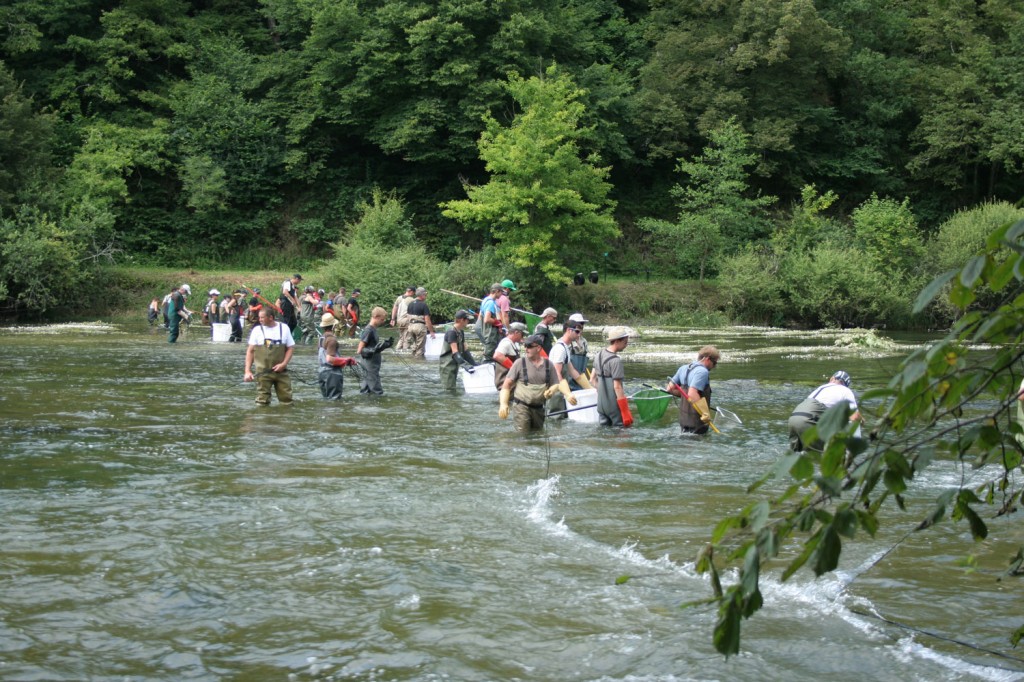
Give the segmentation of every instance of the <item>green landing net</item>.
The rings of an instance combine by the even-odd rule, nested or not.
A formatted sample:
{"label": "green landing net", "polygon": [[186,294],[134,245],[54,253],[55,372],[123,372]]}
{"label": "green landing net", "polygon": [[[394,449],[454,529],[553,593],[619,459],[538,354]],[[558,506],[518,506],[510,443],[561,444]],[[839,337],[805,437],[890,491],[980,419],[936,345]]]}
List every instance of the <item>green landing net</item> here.
{"label": "green landing net", "polygon": [[639,417],[642,422],[651,422],[660,419],[664,414],[671,399],[671,396],[657,389],[643,389],[634,394],[632,398],[636,407]]}
{"label": "green landing net", "polygon": [[527,325],[529,334],[533,333],[537,325],[540,321],[541,317],[532,313],[524,312],[523,315],[525,319],[525,324]]}

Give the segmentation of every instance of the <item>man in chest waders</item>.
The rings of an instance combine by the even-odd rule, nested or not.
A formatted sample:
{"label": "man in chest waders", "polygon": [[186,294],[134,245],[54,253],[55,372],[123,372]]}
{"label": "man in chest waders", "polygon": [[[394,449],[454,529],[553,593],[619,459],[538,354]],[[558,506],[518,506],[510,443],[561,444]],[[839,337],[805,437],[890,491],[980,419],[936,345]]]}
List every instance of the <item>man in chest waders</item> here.
{"label": "man in chest waders", "polygon": [[[570,319],[564,326],[564,334],[552,347],[549,357],[556,370],[558,383],[564,381],[567,389],[571,392],[572,382],[584,389],[591,389],[592,387],[586,375],[578,370],[576,366],[569,360],[572,354],[571,347],[582,331],[583,323]],[[562,412],[558,419],[567,419],[564,396],[553,394],[547,405],[549,412]]]}
{"label": "man in chest waders", "polygon": [[526,324],[519,322],[514,322],[509,325],[507,336],[500,341],[493,355],[495,366],[495,386],[500,391],[508,371],[516,360],[522,355],[521,344],[527,330]]}
{"label": "man in chest waders", "polygon": [[629,330],[624,327],[612,327],[607,332],[608,347],[598,352],[595,359],[593,379],[597,389],[597,410],[600,424],[618,427],[631,427],[634,421],[628,403],[628,398],[624,389],[624,369],[622,359],[619,355],[629,343]]}
{"label": "man in chest waders", "polygon": [[534,334],[525,339],[523,347],[526,355],[518,359],[509,370],[499,396],[499,417],[505,420],[510,414],[510,401],[514,425],[517,431],[522,432],[542,429],[546,420],[545,401],[557,391],[561,391],[567,401],[573,406],[578,402],[569,389],[567,381],[560,381],[553,365],[549,360],[540,355],[542,338]]}
{"label": "man in chest waders", "polygon": [[[257,381],[256,403],[260,405],[269,405],[271,400],[271,388],[276,390],[278,401],[282,404],[292,405],[292,389],[290,376],[287,372],[287,366],[291,359],[294,351],[294,340],[290,328],[283,322],[276,322],[269,308],[262,308],[259,312],[259,323],[251,331],[247,349],[244,382]],[[256,372],[254,376],[252,369],[254,363]]]}
{"label": "man in chest waders", "polygon": [[696,361],[686,366],[681,366],[671,379],[666,389],[670,394],[683,398],[680,402],[679,415],[679,423],[683,433],[705,434],[708,430],[711,421],[710,408],[711,390],[708,373],[718,365],[720,354],[716,347],[710,345],[701,348]]}
{"label": "man in chest waders", "polygon": [[855,396],[850,388],[851,378],[847,372],[841,370],[832,375],[827,383],[817,388],[795,408],[788,421],[790,448],[795,452],[800,452],[806,449],[820,451],[824,448],[824,443],[816,438],[812,443],[805,440],[804,433],[817,423],[826,410],[843,401],[849,405],[851,412],[850,421],[858,421],[860,417]]}
{"label": "man in chest waders", "polygon": [[443,341],[443,348],[440,358],[439,368],[442,386],[447,392],[456,390],[458,370],[461,365],[468,373],[473,373],[477,364],[471,353],[466,348],[464,331],[472,315],[471,311],[461,310],[456,313],[453,327],[445,333]]}
{"label": "man in chest waders", "polygon": [[328,400],[338,400],[342,399],[344,381],[343,367],[352,366],[356,364],[355,358],[341,357],[338,352],[338,340],[333,330],[338,320],[330,313],[324,313],[321,318],[322,335],[319,341],[318,356],[319,369],[317,379],[322,396]]}

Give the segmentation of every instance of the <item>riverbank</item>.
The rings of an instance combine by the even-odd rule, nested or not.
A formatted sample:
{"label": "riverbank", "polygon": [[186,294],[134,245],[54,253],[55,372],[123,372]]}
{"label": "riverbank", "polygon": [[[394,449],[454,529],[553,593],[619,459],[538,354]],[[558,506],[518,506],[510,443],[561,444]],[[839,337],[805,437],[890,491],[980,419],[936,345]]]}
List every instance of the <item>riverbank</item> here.
{"label": "riverbank", "polygon": [[[610,279],[593,284],[566,287],[559,299],[534,304],[535,313],[550,304],[562,311],[582,311],[596,323],[628,322],[635,325],[720,327],[732,324],[718,289],[713,283],[690,281]],[[122,320],[144,315],[152,297],[162,298],[172,286],[187,282],[193,290],[192,300],[205,300],[205,292],[214,287],[223,293],[243,286],[259,288],[271,299],[270,292],[276,293],[284,279],[293,273],[267,270],[206,270],[200,269],[114,266],[103,269],[102,284],[80,310],[64,315],[54,310],[54,319],[101,319]],[[313,269],[302,273],[307,283],[327,289],[337,287]],[[393,299],[385,301],[362,300],[363,308],[368,311],[375,304],[390,309]],[[446,295],[431,291],[431,301],[442,300]],[[529,304],[513,299],[513,306],[528,308]],[[460,291],[458,283],[451,283],[449,289]],[[399,294],[403,284],[397,283],[395,295]],[[359,283],[348,284],[349,292]],[[463,306],[468,301],[460,300],[457,305]]]}

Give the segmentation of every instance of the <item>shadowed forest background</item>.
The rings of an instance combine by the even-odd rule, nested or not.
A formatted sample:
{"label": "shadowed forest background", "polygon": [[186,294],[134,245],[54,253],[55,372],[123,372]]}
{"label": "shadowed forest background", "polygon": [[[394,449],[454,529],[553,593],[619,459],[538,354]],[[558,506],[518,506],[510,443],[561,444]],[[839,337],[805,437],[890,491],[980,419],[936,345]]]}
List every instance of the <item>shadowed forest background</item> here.
{"label": "shadowed forest background", "polygon": [[383,279],[389,301],[397,281],[481,288],[499,273],[522,283],[524,300],[555,300],[575,271],[693,282],[714,288],[716,305],[735,320],[820,326],[948,324],[956,314],[937,303],[916,323],[909,314],[915,294],[938,273],[965,262],[994,227],[1024,216],[1014,205],[1024,194],[1024,8],[1012,1],[859,0],[467,1],[226,0],[180,1],[11,0],[0,9],[0,296],[7,313],[33,314],[66,304],[96,282],[109,264],[182,267],[313,268],[344,283]]}

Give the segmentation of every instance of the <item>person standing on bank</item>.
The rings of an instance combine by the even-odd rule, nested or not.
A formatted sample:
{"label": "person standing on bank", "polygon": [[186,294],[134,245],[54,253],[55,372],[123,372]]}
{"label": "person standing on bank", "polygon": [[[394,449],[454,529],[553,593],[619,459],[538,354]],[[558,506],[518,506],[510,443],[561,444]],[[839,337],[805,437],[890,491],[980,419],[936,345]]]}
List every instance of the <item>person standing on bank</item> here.
{"label": "person standing on bank", "polygon": [[409,286],[402,295],[397,297],[392,309],[391,318],[391,326],[399,329],[399,339],[395,350],[405,350],[408,345],[408,325],[407,312],[409,304],[415,299],[415,287]]}
{"label": "person standing on bank", "polygon": [[297,326],[297,313],[299,306],[297,287],[302,280],[302,276],[298,274],[294,274],[290,279],[282,282],[282,291],[278,303],[278,307],[281,312],[284,323],[288,326],[289,330],[295,330]]}
{"label": "person standing on bank", "polygon": [[408,344],[411,348],[413,357],[424,357],[426,336],[429,333],[431,339],[435,338],[435,332],[433,327],[429,308],[425,302],[427,292],[425,288],[420,287],[415,290],[415,298],[409,305],[407,309],[408,327]]}
{"label": "person standing on bank", "polygon": [[473,314],[466,310],[460,310],[456,313],[453,327],[444,334],[443,347],[439,365],[442,388],[448,391],[454,391],[459,367],[463,368],[469,373],[473,373],[477,364],[471,353],[466,348],[464,331]]}
{"label": "person standing on bank", "polygon": [[673,395],[681,398],[679,410],[679,423],[683,433],[705,434],[708,430],[711,419],[710,408],[711,390],[708,373],[718,365],[720,354],[716,347],[709,345],[699,349],[697,360],[685,366],[681,366],[670,380],[666,390]]}
{"label": "person standing on bank", "polygon": [[384,395],[380,377],[380,371],[382,363],[382,351],[390,348],[393,342],[393,337],[381,342],[376,331],[380,325],[385,324],[388,318],[387,311],[380,306],[372,308],[370,321],[362,331],[356,353],[358,365],[361,371],[360,386],[360,394]]}
{"label": "person standing on bank", "polygon": [[521,343],[528,329],[524,323],[514,322],[508,326],[508,335],[500,341],[493,355],[495,366],[495,386],[500,391],[506,375],[513,364],[522,354]]}
{"label": "person standing on bank", "polygon": [[338,400],[342,398],[344,381],[343,368],[356,364],[355,358],[340,357],[338,353],[338,340],[334,333],[333,328],[337,323],[336,318],[330,313],[326,313],[321,316],[320,325],[323,329],[322,336],[319,341],[318,358],[320,368],[317,377],[318,384],[323,398],[330,400]]}
{"label": "person standing on bank", "polygon": [[543,338],[542,347],[545,355],[549,355],[556,337],[549,327],[557,320],[558,313],[556,309],[549,307],[542,312],[540,321],[536,325],[533,333]]}
{"label": "person standing on bank", "polygon": [[566,381],[559,381],[554,366],[550,360],[541,356],[541,338],[535,334],[525,338],[523,346],[526,355],[516,360],[509,371],[499,394],[499,418],[506,419],[510,412],[510,401],[514,425],[517,431],[522,432],[542,429],[546,418],[545,403],[554,393],[560,391],[569,404],[576,405],[577,401],[569,389]]}
{"label": "person standing on bank", "polygon": [[857,421],[861,420],[855,395],[850,388],[851,378],[847,372],[840,370],[832,375],[827,383],[820,386],[813,391],[795,409],[788,420],[790,449],[797,453],[806,449],[820,451],[824,448],[824,444],[819,438],[809,443],[804,438],[804,433],[817,423],[826,410],[841,402],[847,402],[851,411],[850,421]]}
{"label": "person standing on bank", "polygon": [[629,343],[629,330],[623,327],[611,327],[606,333],[609,346],[597,353],[594,364],[594,375],[597,391],[597,410],[600,424],[618,427],[630,427],[633,423],[633,419],[629,406],[623,383],[625,377],[622,359],[619,355]]}
{"label": "person standing on bank", "polygon": [[[291,405],[293,399],[291,381],[287,368],[294,351],[294,339],[290,328],[285,323],[276,321],[270,309],[264,306],[259,312],[259,323],[251,330],[246,353],[244,382],[256,381],[257,387],[256,404],[261,405],[269,405],[271,401],[271,388],[275,389],[278,400],[282,405]],[[251,369],[255,363],[256,375]]]}
{"label": "person standing on bank", "polygon": [[[556,370],[558,382],[564,382],[568,391],[572,390],[568,380],[572,379],[578,385],[585,389],[591,389],[592,386],[586,376],[578,371],[570,362],[570,347],[574,340],[579,336],[582,329],[582,323],[571,320],[565,323],[563,336],[553,345],[549,358]],[[560,412],[566,409],[563,396],[552,394],[551,398],[548,403],[548,412]],[[562,414],[558,417],[565,420],[568,415]]]}

